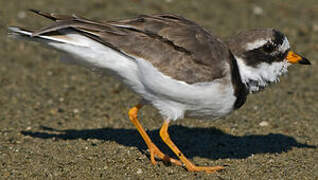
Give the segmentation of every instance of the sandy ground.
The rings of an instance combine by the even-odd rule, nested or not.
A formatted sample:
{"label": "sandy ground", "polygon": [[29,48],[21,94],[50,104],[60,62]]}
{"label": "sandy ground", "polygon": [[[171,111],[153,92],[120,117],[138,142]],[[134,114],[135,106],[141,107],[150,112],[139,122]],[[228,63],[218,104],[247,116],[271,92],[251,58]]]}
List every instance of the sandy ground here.
{"label": "sandy ground", "polygon": [[[129,0],[56,0],[52,1],[34,0],[0,0],[0,8],[0,129],[0,179],[182,179],[318,179],[318,99],[317,95],[318,89],[317,59],[318,55],[318,4],[316,0],[297,1],[289,0],[270,0],[261,2],[250,0],[227,0],[215,2],[208,0],[167,0],[163,1]],[[110,77],[101,77],[92,72],[77,66],[67,66],[59,61],[58,53],[41,47],[37,44],[11,40],[6,37],[7,25],[18,25],[35,29],[49,23],[44,19],[27,12],[28,8],[40,9],[45,11],[80,15],[100,20],[135,16],[139,14],[173,13],[182,15],[196,21],[223,38],[243,29],[265,27],[274,27],[284,32],[288,37],[293,47],[312,61],[312,66],[291,66],[288,76],[283,77],[280,83],[256,95],[250,95],[246,104],[239,110],[227,117],[215,121],[187,119],[173,123],[170,128],[171,137],[189,158],[199,165],[227,165],[225,170],[212,174],[187,172],[184,168],[166,165],[160,161],[156,166],[150,164],[145,144],[127,117],[127,110],[139,101],[139,97]],[[142,113],[142,122],[150,135],[163,151],[171,155],[171,151],[161,142],[157,132],[163,121],[154,108],[146,107]]]}

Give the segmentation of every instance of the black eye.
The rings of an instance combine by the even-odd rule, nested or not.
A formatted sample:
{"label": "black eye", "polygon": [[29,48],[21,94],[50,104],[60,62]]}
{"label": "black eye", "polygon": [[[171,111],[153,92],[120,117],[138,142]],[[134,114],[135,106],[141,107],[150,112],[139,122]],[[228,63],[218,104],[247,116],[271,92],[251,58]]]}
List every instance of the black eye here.
{"label": "black eye", "polygon": [[268,53],[270,53],[274,51],[276,47],[272,44],[270,43],[268,43],[263,46],[263,50]]}

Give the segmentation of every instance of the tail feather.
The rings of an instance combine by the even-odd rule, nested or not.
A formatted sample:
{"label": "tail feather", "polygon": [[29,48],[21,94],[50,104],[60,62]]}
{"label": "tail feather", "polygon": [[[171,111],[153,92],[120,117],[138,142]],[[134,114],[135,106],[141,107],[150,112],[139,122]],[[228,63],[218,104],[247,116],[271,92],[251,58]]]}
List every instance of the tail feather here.
{"label": "tail feather", "polygon": [[[137,67],[134,58],[120,51],[111,44],[99,37],[100,33],[112,33],[114,37],[115,35],[122,36],[121,31],[109,25],[104,25],[84,19],[80,19],[76,16],[71,16],[72,20],[66,18],[58,19],[57,15],[42,12],[34,10],[31,10],[35,13],[43,16],[55,21],[54,23],[37,31],[32,31],[17,27],[8,27],[9,35],[14,38],[35,41],[51,47],[68,55],[67,58],[63,57],[61,61],[65,62],[65,59],[72,64],[76,63],[94,69],[108,69],[120,76],[124,78],[131,78],[127,72],[134,71]],[[120,33],[117,33],[118,30]]]}
{"label": "tail feather", "polygon": [[[79,64],[90,67],[96,67],[101,66],[98,68],[112,68],[113,61],[117,62],[119,58],[123,59],[122,54],[84,35],[72,29],[64,29],[57,31],[49,32],[45,34],[41,35],[34,35],[34,32],[24,29],[17,27],[9,27],[9,36],[18,39],[29,40],[39,42],[45,45],[53,48],[57,50],[65,53],[60,60],[69,64]],[[111,59],[110,59],[105,63],[100,57],[109,55]],[[112,59],[113,55],[117,58]],[[110,64],[105,65],[108,61]],[[126,61],[126,56],[123,61]]]}
{"label": "tail feather", "polygon": [[64,33],[60,33],[56,31],[54,34],[40,35],[38,35],[34,36],[34,32],[18,27],[8,27],[9,32],[7,36],[12,37],[18,39],[22,39],[36,41],[48,44],[48,43],[52,42],[59,43],[65,43],[70,45],[81,46],[86,46],[82,43],[75,40],[70,34],[69,36],[67,30],[63,30],[66,32]]}
{"label": "tail feather", "polygon": [[[66,42],[65,37],[63,41],[63,39],[56,37],[40,35],[38,36],[33,36],[34,32],[24,29],[17,27],[8,27],[9,33],[8,31],[8,36],[12,38],[24,40],[29,40],[39,42],[50,46],[56,49],[60,49],[58,44],[62,45],[67,43],[68,44],[72,44],[68,42]],[[70,64],[76,64],[77,60],[72,55],[68,55],[65,53],[63,53],[63,55],[60,60],[65,63]]]}
{"label": "tail feather", "polygon": [[16,39],[30,38],[32,36],[32,32],[28,30],[23,29],[18,27],[8,27],[9,32],[8,35],[9,37],[18,38]]}
{"label": "tail feather", "polygon": [[58,20],[58,18],[53,16],[51,13],[48,13],[44,12],[34,9],[30,9],[28,10],[34,13],[42,16],[52,20],[54,21]]}
{"label": "tail feather", "polygon": [[65,20],[69,19],[73,19],[73,17],[72,16],[64,15],[60,15],[52,13],[49,13],[41,11],[34,9],[30,9],[28,10],[36,14],[52,20],[54,21]]}

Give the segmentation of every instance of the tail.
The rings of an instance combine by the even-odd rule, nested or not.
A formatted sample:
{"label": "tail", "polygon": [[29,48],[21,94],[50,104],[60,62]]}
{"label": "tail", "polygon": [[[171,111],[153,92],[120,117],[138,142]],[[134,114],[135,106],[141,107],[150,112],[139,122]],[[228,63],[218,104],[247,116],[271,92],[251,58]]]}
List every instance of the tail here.
{"label": "tail", "polygon": [[8,35],[10,37],[18,39],[28,39],[32,36],[32,32],[18,27],[8,27],[9,32]]}
{"label": "tail", "polygon": [[[59,38],[55,38],[50,36],[42,36],[44,35],[38,36],[34,36],[32,31],[17,27],[8,27],[8,36],[11,38],[22,40],[27,40],[34,41],[46,44],[47,45],[49,45],[49,42],[54,42],[57,44],[64,43],[68,43],[64,40]],[[63,53],[60,59],[63,63],[70,64],[76,64],[77,60],[71,55],[65,54],[67,53]],[[52,46],[56,49],[60,49],[59,48]]]}
{"label": "tail", "polygon": [[34,35],[34,32],[19,27],[11,26],[12,27],[8,27],[9,33],[8,31],[8,36],[12,38],[18,39],[35,41],[44,43],[49,44],[50,42],[55,43],[65,43],[75,45],[80,45],[73,40],[75,39],[68,38],[65,36],[61,34],[49,35]]}
{"label": "tail", "polygon": [[117,51],[102,44],[71,29],[63,29],[56,31],[46,33],[42,34],[36,34],[32,31],[17,27],[9,27],[8,36],[16,39],[29,40],[39,42],[45,45],[53,48],[63,53],[61,61],[68,64],[78,64],[83,65],[91,69],[109,69],[115,71],[120,71],[125,68],[122,67],[126,65],[131,63],[129,59],[125,56]]}
{"label": "tail", "polygon": [[98,22],[92,21],[73,15],[74,16],[57,15],[50,13],[46,13],[34,10],[30,11],[54,21],[51,25],[42,28],[36,31],[32,31],[17,27],[9,27],[9,36],[17,39],[21,39],[35,41],[63,52],[69,56],[61,59],[64,63],[67,59],[70,63],[83,65],[90,68],[106,69],[115,72],[121,76],[125,77],[129,75],[121,75],[127,72],[137,68],[135,62],[131,57],[120,51],[110,43],[102,38],[106,31],[112,35],[122,36],[121,32],[117,32],[118,30],[106,24],[101,24]]}

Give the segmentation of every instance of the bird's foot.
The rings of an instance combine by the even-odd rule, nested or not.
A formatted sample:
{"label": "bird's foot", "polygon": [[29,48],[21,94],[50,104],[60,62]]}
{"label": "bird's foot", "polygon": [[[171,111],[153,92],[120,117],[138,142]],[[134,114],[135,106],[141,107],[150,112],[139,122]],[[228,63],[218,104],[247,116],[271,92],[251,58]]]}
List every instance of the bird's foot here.
{"label": "bird's foot", "polygon": [[178,166],[182,166],[182,162],[173,158],[170,157],[162,152],[155,144],[151,143],[148,147],[150,152],[150,159],[152,164],[154,165],[158,164],[157,163],[155,159],[155,157],[159,159],[160,159],[166,163],[168,163],[173,164]]}
{"label": "bird's foot", "polygon": [[207,173],[213,173],[220,170],[222,170],[225,168],[222,166],[218,166],[208,167],[200,166],[196,166],[192,164],[190,165],[186,165],[186,169],[189,171],[194,172],[198,172],[205,171]]}

